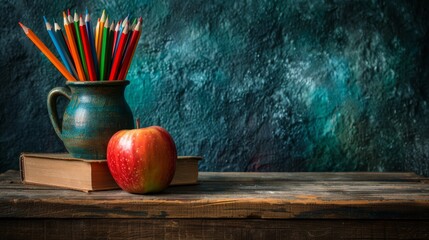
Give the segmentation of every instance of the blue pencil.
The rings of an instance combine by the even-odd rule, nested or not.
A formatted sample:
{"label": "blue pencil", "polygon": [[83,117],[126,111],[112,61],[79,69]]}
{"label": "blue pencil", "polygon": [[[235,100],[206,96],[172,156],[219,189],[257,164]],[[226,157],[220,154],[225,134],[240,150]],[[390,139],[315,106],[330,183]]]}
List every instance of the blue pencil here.
{"label": "blue pencil", "polygon": [[93,30],[90,23],[90,18],[87,8],[86,10],[85,23],[89,41],[91,46],[91,50],[94,64],[95,71],[97,76],[98,79],[99,77],[99,71],[97,57],[95,49],[95,43],[93,32]]}
{"label": "blue pencil", "polygon": [[70,66],[74,66],[73,65],[71,61],[64,52],[64,51],[59,43],[56,38],[53,32],[52,31],[52,27],[46,19],[44,15],[43,19],[44,17],[45,24],[49,35],[54,44],[54,45],[58,52],[65,66],[70,73],[76,77],[78,76],[75,70]]}
{"label": "blue pencil", "polygon": [[119,33],[118,31],[118,35],[117,39],[118,38],[115,45],[114,53],[116,53],[119,43],[121,35],[122,37],[123,28],[125,27],[127,20],[128,22],[129,15],[128,13],[128,16],[125,18],[120,26]]}
{"label": "blue pencil", "polygon": [[53,18],[54,26],[54,30],[53,32],[57,40],[60,44],[62,48],[63,51],[64,49],[64,52],[70,60],[72,69],[76,69],[74,68],[74,64],[72,60],[72,57],[67,44],[66,41],[66,39],[58,23]]}

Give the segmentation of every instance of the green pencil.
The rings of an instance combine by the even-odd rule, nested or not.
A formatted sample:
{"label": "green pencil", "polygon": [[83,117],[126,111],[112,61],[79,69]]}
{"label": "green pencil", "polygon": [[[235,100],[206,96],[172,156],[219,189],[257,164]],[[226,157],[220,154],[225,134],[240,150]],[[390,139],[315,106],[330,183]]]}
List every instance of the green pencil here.
{"label": "green pencil", "polygon": [[101,49],[100,64],[100,80],[105,80],[107,75],[107,64],[108,48],[109,30],[110,28],[108,22],[108,17],[107,17],[105,22],[103,32]]}
{"label": "green pencil", "polygon": [[74,17],[74,24],[76,36],[76,39],[79,50],[80,59],[81,59],[85,74],[87,80],[88,79],[89,79],[88,71],[85,57],[82,40],[81,37],[79,27],[79,17],[76,11],[75,10]]}
{"label": "green pencil", "polygon": [[110,75],[112,60],[112,47],[113,43],[114,31],[115,26],[114,22],[112,22],[110,27],[107,44],[106,57],[105,62],[106,60],[106,68],[105,75],[107,81]]}

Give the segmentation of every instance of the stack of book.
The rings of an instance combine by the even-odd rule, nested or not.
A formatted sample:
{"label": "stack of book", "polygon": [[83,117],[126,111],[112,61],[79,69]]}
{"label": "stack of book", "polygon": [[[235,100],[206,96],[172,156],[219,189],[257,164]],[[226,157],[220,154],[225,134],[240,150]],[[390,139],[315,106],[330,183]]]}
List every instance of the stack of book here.
{"label": "stack of book", "polygon": [[[74,158],[67,154],[43,153],[45,154],[29,153],[22,153],[20,157],[20,165],[21,179],[24,184],[31,184],[60,187],[62,188],[78,190],[86,192],[102,190],[110,190],[119,188],[112,177],[108,168],[106,160],[89,160]],[[170,185],[190,185],[198,183],[198,161],[202,160],[202,157],[196,156],[179,156],[176,163],[176,172]]]}

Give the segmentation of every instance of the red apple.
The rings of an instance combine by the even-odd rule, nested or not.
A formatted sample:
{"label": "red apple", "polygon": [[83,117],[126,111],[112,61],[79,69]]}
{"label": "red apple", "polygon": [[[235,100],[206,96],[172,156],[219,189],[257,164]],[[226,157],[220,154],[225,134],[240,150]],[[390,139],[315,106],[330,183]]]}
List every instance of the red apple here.
{"label": "red apple", "polygon": [[107,160],[108,166],[113,177],[117,184],[124,190],[131,193],[143,193],[158,192],[163,190],[168,187],[175,173],[177,154],[175,144],[171,136],[164,128],[157,126],[130,130],[122,130],[113,135],[108,143],[107,152]]}

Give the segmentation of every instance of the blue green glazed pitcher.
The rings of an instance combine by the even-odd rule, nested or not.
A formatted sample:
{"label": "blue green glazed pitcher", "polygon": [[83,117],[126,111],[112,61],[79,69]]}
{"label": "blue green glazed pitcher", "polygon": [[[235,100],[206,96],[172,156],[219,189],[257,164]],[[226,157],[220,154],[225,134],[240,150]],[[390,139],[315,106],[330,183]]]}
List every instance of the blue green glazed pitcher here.
{"label": "blue green glazed pitcher", "polygon": [[[62,140],[69,153],[74,157],[88,159],[105,159],[108,142],[113,134],[122,129],[132,129],[134,126],[133,116],[129,106],[124,97],[125,88],[129,83],[129,81],[96,81],[88,82],[68,82],[66,83],[69,88],[63,87],[56,87],[49,92],[47,104],[50,118],[52,124],[58,137]],[[56,101],[59,96],[64,96],[70,100],[64,112],[62,126],[57,115],[57,108]]]}

